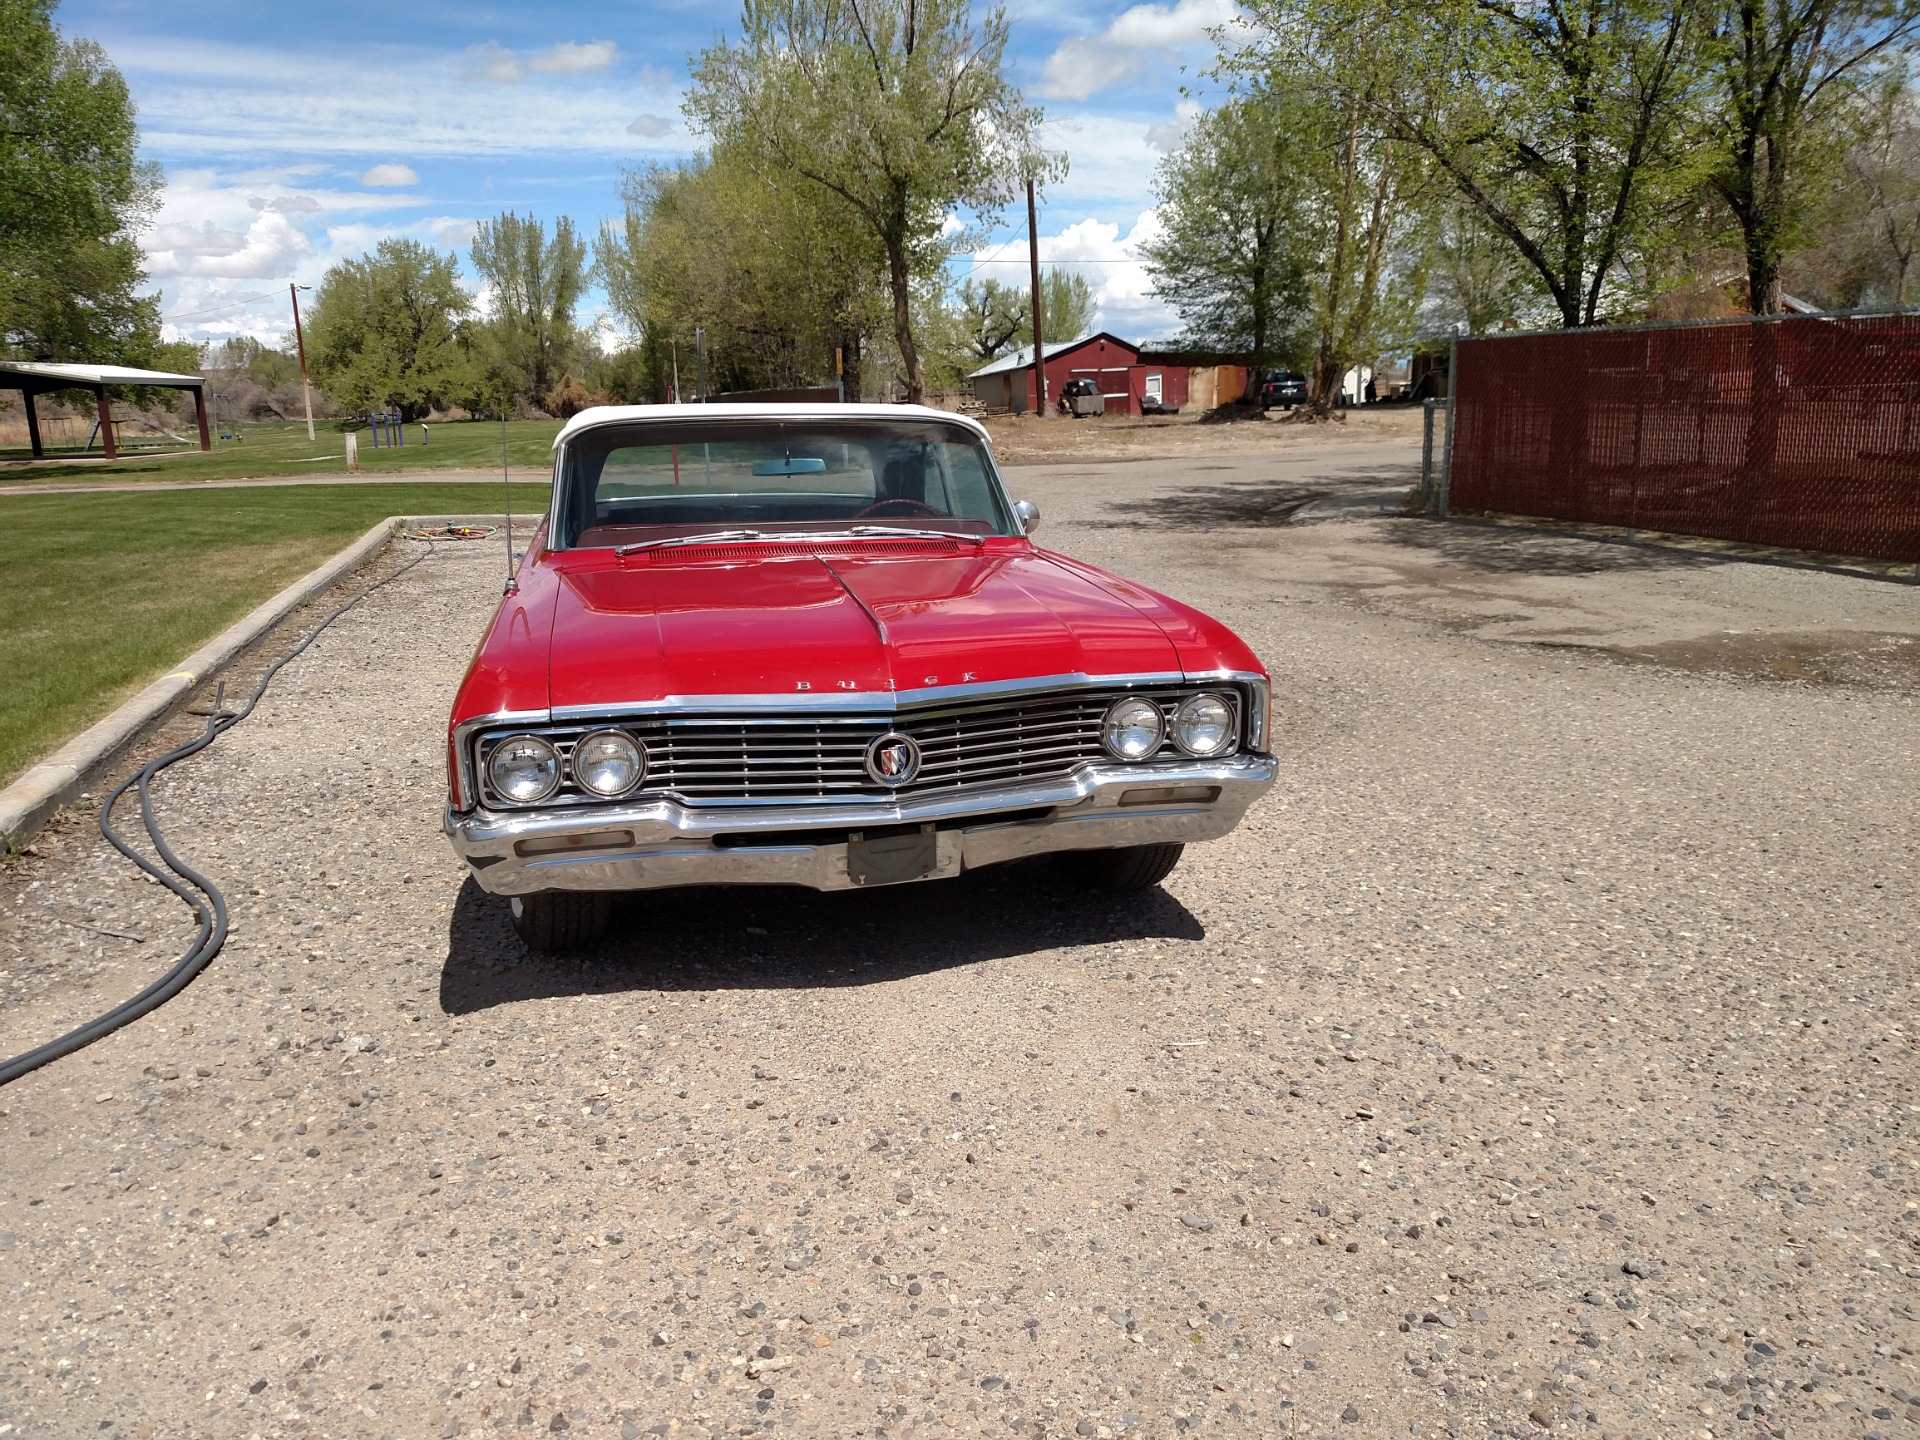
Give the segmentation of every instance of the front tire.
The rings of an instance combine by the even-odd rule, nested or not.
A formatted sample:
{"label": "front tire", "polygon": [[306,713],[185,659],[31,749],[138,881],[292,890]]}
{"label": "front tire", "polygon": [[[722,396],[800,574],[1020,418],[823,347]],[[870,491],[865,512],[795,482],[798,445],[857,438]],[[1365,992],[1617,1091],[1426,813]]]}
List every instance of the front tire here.
{"label": "front tire", "polygon": [[1120,848],[1061,852],[1055,857],[1059,866],[1071,880],[1087,889],[1102,893],[1121,895],[1138,894],[1155,887],[1171,873],[1181,858],[1184,848],[1181,843],[1162,843]]}
{"label": "front tire", "polygon": [[510,897],[509,906],[513,929],[530,951],[543,954],[567,953],[588,947],[605,933],[612,908],[612,896],[599,892],[546,891]]}

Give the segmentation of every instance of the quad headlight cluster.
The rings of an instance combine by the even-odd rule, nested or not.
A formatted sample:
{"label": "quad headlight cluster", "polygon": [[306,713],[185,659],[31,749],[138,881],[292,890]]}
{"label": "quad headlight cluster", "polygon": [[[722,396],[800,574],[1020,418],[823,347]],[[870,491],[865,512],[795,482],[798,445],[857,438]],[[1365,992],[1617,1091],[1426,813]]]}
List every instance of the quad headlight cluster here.
{"label": "quad headlight cluster", "polygon": [[1144,697],[1127,697],[1116,702],[1107,712],[1102,725],[1102,740],[1107,752],[1122,761],[1143,761],[1157,754],[1169,740],[1184,756],[1209,759],[1234,749],[1238,740],[1235,708],[1224,695],[1208,692],[1186,698],[1168,716],[1160,705]]}
{"label": "quad headlight cluster", "polygon": [[[634,790],[645,778],[647,759],[643,744],[619,730],[601,730],[582,736],[573,749],[570,768],[574,783],[596,798],[618,798]],[[487,761],[488,780],[496,794],[516,804],[534,804],[549,797],[561,786],[562,762],[554,745],[534,735],[510,736],[495,746]]]}

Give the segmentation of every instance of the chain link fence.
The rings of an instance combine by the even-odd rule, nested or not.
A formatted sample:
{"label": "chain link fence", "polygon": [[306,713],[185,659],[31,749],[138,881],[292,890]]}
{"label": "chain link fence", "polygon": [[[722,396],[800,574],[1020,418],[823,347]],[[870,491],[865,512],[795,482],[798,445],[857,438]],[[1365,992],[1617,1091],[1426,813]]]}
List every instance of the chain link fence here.
{"label": "chain link fence", "polygon": [[1920,313],[1779,318],[1461,339],[1457,344],[1451,380],[1454,432],[1449,438],[1443,506],[1725,539],[1891,561],[1920,561]]}

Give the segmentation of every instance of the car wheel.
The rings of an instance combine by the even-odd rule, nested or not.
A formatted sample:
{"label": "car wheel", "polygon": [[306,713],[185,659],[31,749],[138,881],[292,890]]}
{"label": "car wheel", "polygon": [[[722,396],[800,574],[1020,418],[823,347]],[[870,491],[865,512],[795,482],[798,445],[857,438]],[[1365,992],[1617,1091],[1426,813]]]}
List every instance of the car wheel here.
{"label": "car wheel", "polygon": [[513,929],[530,950],[541,954],[557,954],[582,949],[605,934],[612,907],[612,896],[602,892],[549,891],[510,897],[509,907]]}
{"label": "car wheel", "polygon": [[1178,843],[1162,843],[1120,848],[1061,852],[1055,857],[1059,866],[1074,882],[1088,889],[1111,894],[1138,894],[1156,886],[1172,872],[1182,855],[1184,846]]}

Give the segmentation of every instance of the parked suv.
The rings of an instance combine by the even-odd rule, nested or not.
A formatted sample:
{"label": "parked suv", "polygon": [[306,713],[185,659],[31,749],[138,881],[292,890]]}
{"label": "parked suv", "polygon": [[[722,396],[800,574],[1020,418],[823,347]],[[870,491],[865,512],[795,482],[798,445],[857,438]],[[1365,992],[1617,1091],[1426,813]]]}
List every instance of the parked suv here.
{"label": "parked suv", "polygon": [[1259,391],[1261,408],[1265,412],[1277,405],[1289,410],[1298,405],[1304,405],[1308,398],[1308,382],[1305,376],[1297,372],[1276,369],[1268,371]]}

